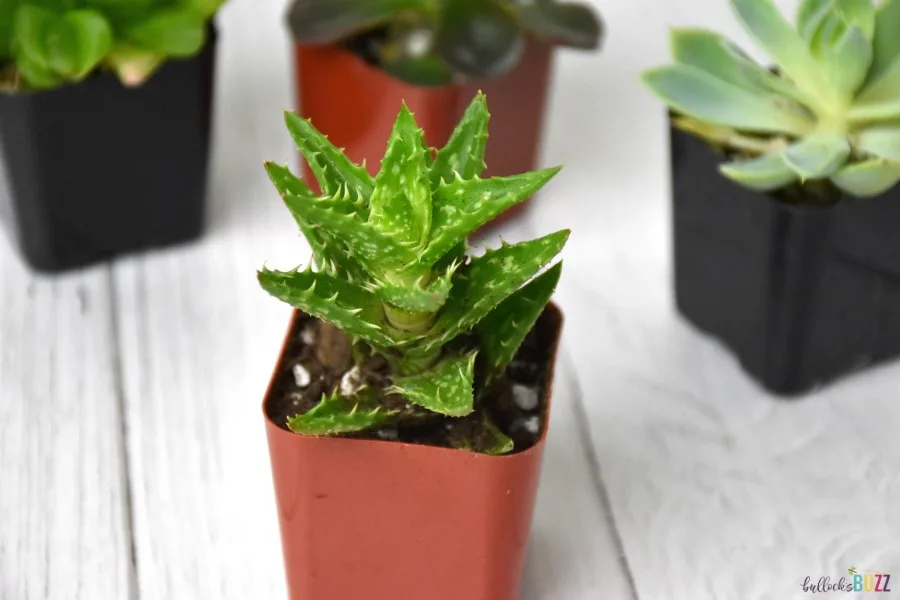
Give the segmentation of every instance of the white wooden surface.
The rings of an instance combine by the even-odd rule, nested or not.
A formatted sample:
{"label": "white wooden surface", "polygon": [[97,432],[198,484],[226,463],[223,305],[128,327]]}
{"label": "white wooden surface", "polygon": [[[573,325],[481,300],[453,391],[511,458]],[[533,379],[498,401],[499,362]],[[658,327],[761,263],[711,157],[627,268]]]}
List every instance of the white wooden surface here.
{"label": "white wooden surface", "polygon": [[[679,320],[671,304],[668,170],[663,111],[636,81],[638,71],[667,60],[666,23],[691,24],[722,29],[744,41],[722,0],[595,0],[607,20],[609,39],[602,55],[565,54],[559,65],[545,150],[546,162],[568,166],[532,209],[503,232],[510,239],[573,226],[559,295],[567,320],[551,432],[525,576],[523,600],[682,599],[799,599],[804,577],[841,576],[849,566],[894,574],[900,598],[900,401],[900,364],[870,371],[796,403],[774,402],[746,379],[726,352]],[[259,404],[289,313],[255,286],[254,270],[265,262],[284,267],[302,262],[309,254],[261,169],[263,159],[295,159],[279,111],[293,104],[281,2],[231,0],[220,16],[221,36],[210,230],[200,244],[140,257],[56,279],[36,278],[23,271],[5,240],[0,240],[0,600],[205,600],[285,597],[269,469]]]}

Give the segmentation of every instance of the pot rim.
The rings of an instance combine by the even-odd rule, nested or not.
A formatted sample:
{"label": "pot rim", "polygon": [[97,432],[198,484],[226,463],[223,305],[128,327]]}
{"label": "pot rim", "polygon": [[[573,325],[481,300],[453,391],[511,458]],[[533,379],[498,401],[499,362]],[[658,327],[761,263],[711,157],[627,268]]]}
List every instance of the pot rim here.
{"label": "pot rim", "polygon": [[557,318],[556,334],[548,353],[549,371],[544,393],[546,398],[541,435],[535,443],[525,450],[499,455],[493,455],[462,449],[450,448],[390,440],[346,438],[335,436],[321,436],[298,434],[280,427],[270,417],[266,409],[275,383],[279,373],[287,343],[294,330],[294,325],[301,314],[316,319],[298,309],[294,309],[272,375],[269,380],[261,407],[266,426],[279,433],[306,440],[320,440],[349,446],[354,445],[387,444],[399,450],[404,449],[420,452],[432,452],[437,454],[460,453],[469,456],[497,461],[518,459],[543,450],[549,430],[549,420],[555,376],[555,368],[557,362],[564,316],[559,306],[551,300],[546,306],[543,313],[549,312]]}

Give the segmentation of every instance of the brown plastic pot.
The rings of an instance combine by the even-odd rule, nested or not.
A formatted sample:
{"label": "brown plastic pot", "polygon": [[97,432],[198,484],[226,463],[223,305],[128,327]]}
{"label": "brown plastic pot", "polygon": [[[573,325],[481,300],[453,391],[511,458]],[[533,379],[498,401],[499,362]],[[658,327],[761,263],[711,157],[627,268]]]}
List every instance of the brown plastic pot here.
{"label": "brown plastic pot", "polygon": [[336,145],[345,149],[349,157],[358,163],[365,161],[373,176],[377,171],[401,103],[405,101],[415,115],[418,123],[425,131],[426,141],[430,147],[443,147],[474,95],[480,90],[487,94],[491,114],[490,137],[486,159],[488,176],[503,176],[527,172],[537,168],[548,92],[552,71],[553,51],[551,46],[530,39],[522,60],[512,72],[495,79],[441,87],[416,87],[397,79],[370,65],[351,52],[338,45],[319,46],[295,44],[295,64],[299,112],[306,117]]}
{"label": "brown plastic pot", "polygon": [[[537,324],[541,344],[547,349],[544,430],[538,444],[524,451],[504,456],[488,456],[465,451],[387,441],[300,436],[280,428],[269,418],[268,404],[277,379],[287,366],[282,352],[263,405],[275,488],[290,600],[517,600],[545,443],[555,360],[562,323],[560,309],[550,304]],[[300,325],[310,317],[297,311],[292,320],[286,342],[298,334]]]}

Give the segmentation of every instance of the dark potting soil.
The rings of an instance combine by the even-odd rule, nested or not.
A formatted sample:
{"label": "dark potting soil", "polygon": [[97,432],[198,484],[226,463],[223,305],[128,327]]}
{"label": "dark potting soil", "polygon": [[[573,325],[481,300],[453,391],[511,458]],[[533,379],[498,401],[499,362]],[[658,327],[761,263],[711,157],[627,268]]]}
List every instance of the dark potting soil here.
{"label": "dark potting soil", "polygon": [[[363,433],[344,436],[367,439],[383,439],[442,447],[455,447],[454,440],[465,439],[474,451],[482,451],[490,441],[481,412],[486,411],[492,422],[515,443],[513,452],[524,451],[538,442],[546,424],[546,389],[551,365],[547,344],[542,344],[536,326],[524,341],[517,355],[504,374],[492,383],[475,413],[463,418],[452,418],[423,413],[399,395],[382,393],[379,401],[388,408],[403,411],[410,415],[398,424]],[[280,427],[287,430],[288,418],[308,411],[318,404],[322,396],[342,387],[358,388],[364,385],[376,390],[385,390],[390,384],[388,365],[381,356],[365,358],[360,367],[354,367],[353,349],[347,336],[333,326],[308,317],[297,320],[289,338],[278,374],[266,404],[268,416]]]}

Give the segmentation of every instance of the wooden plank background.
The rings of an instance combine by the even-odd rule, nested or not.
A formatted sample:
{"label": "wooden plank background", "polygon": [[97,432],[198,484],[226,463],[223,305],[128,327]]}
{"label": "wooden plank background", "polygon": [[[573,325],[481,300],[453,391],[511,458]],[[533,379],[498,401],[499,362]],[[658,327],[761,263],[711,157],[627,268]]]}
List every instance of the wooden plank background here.
{"label": "wooden plank background", "polygon": [[[723,2],[704,0],[595,0],[608,25],[608,40],[601,54],[566,53],[558,62],[544,160],[567,168],[522,218],[502,230],[508,240],[573,226],[558,297],[567,318],[551,431],[527,564],[523,600],[669,599],[782,599],[807,597],[799,588],[805,576],[838,578],[850,567],[900,573],[900,447],[895,438],[900,421],[900,364],[855,376],[804,401],[773,401],[743,376],[731,356],[677,318],[671,300],[668,164],[664,111],[635,78],[639,71],[667,60],[666,24],[715,27],[747,43]],[[150,600],[284,598],[285,592],[266,447],[259,405],[289,313],[257,288],[253,271],[264,263],[286,268],[305,261],[309,254],[261,169],[263,159],[297,162],[280,111],[294,104],[282,2],[231,0],[222,11],[209,232],[200,243],[51,279],[26,273],[4,237],[0,242],[0,600]]]}

